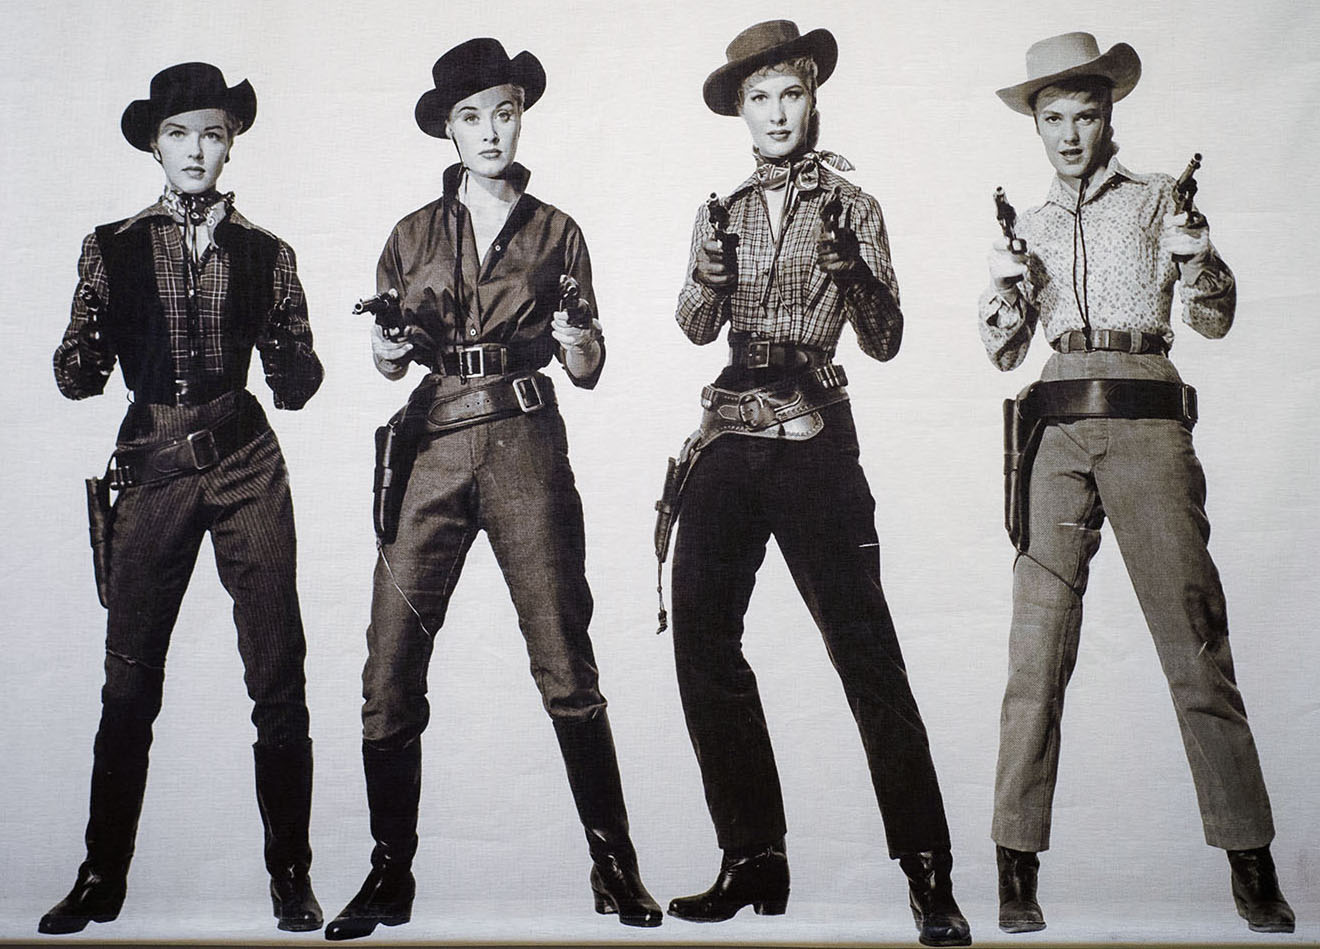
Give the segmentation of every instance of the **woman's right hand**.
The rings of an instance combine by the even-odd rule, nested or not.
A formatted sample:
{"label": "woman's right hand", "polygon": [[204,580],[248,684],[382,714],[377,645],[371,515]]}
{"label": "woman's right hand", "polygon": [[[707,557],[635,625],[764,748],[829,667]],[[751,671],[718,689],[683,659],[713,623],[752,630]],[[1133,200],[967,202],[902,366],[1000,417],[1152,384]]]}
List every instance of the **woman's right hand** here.
{"label": "woman's right hand", "polygon": [[728,293],[734,290],[737,282],[736,261],[727,259],[722,243],[717,239],[711,238],[704,243],[697,254],[693,274],[694,279],[717,291]]}
{"label": "woman's right hand", "polygon": [[1001,236],[993,244],[987,259],[991,278],[997,290],[1006,290],[1025,279],[1028,269],[1026,253],[1016,254],[1010,252],[1007,239]]}
{"label": "woman's right hand", "polygon": [[371,346],[374,359],[381,372],[392,377],[401,374],[406,368],[408,357],[414,348],[414,343],[409,339],[393,340],[386,338],[381,327],[373,322],[371,326]]}

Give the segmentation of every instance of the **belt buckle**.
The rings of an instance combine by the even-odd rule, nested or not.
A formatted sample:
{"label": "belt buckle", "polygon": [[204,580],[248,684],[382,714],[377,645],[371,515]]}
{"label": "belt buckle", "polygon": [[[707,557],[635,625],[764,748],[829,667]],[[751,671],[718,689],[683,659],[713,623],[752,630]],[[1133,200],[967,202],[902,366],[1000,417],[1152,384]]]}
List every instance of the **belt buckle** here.
{"label": "belt buckle", "polygon": [[215,465],[219,459],[218,452],[215,444],[213,431],[209,429],[189,433],[186,437],[186,442],[190,450],[194,467],[199,471],[207,469]]}
{"label": "belt buckle", "polygon": [[522,413],[531,413],[542,409],[546,403],[539,390],[536,378],[532,376],[525,376],[513,380],[512,385],[514,394]]}
{"label": "belt buckle", "polygon": [[746,369],[768,368],[771,364],[771,342],[767,340],[749,340],[747,344]]}
{"label": "belt buckle", "polygon": [[756,430],[767,427],[777,420],[774,410],[768,405],[763,392],[756,390],[749,390],[740,394],[736,404],[739,420],[748,428]]}
{"label": "belt buckle", "polygon": [[1186,420],[1194,424],[1198,419],[1198,410],[1197,393],[1195,388],[1184,384],[1182,387],[1182,407],[1184,416]]}
{"label": "belt buckle", "polygon": [[459,350],[459,374],[462,379],[483,377],[487,374],[485,362],[485,351],[483,347],[477,346],[473,347],[465,347]]}

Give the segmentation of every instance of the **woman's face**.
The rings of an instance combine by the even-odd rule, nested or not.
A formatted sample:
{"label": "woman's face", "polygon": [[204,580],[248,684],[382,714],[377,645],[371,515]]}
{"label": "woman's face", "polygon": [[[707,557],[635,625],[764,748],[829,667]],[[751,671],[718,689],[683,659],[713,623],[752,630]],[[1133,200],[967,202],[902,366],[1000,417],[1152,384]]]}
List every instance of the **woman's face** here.
{"label": "woman's face", "polygon": [[1104,161],[1108,102],[1104,96],[1088,92],[1062,92],[1048,87],[1039,94],[1035,108],[1036,126],[1049,160],[1060,177],[1075,181],[1092,176]]}
{"label": "woman's face", "polygon": [[780,158],[791,154],[800,148],[806,140],[812,110],[814,105],[811,94],[800,78],[793,74],[778,72],[750,79],[746,82],[740,113],[747,124],[757,151],[765,158]]}
{"label": "woman's face", "polygon": [[451,111],[446,127],[449,137],[455,142],[461,161],[470,173],[487,178],[501,178],[515,159],[520,130],[521,112],[516,87],[505,84],[486,89],[458,102]]}

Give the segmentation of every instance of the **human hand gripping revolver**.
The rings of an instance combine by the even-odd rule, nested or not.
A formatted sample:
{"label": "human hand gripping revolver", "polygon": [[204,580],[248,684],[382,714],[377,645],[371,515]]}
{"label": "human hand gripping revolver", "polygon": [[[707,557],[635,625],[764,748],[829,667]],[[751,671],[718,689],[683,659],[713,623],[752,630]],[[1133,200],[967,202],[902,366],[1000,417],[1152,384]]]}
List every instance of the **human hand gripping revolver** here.
{"label": "human hand gripping revolver", "polygon": [[1198,188],[1194,175],[1201,166],[1201,154],[1196,152],[1174,185],[1174,214],[1165,218],[1162,239],[1166,248],[1180,265],[1202,258],[1209,252],[1208,224],[1203,214],[1195,208],[1194,201]]}
{"label": "human hand gripping revolver", "polygon": [[860,244],[856,233],[848,223],[842,223],[843,207],[840,187],[836,186],[827,201],[822,205],[820,213],[820,237],[817,244],[817,266],[837,280],[845,280],[855,276],[866,266],[860,255]]}

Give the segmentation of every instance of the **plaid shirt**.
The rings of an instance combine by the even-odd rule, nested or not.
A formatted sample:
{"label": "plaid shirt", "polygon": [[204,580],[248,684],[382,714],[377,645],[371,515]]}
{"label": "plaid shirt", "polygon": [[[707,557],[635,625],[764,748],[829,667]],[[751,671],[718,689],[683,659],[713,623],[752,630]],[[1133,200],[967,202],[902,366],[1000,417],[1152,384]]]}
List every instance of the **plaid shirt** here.
{"label": "plaid shirt", "polygon": [[[903,321],[882,211],[876,200],[826,166],[820,166],[820,186],[809,192],[799,192],[791,185],[786,201],[786,219],[778,256],[764,199],[755,175],[740,185],[728,200],[730,215],[729,230],[739,235],[736,290],[722,295],[693,278],[698,252],[714,232],[703,203],[694,226],[686,281],[679,296],[676,319],[686,334],[697,345],[714,341],[724,321],[731,321],[732,329],[772,341],[815,347],[834,353],[845,319],[852,324],[862,351],[883,362],[896,354],[901,341]],[[840,221],[857,233],[861,256],[874,278],[839,283],[817,267],[816,245],[820,237],[820,210],[837,185],[844,208]]]}
{"label": "plaid shirt", "polygon": [[1237,293],[1233,274],[1212,247],[1205,260],[1179,264],[1161,245],[1164,215],[1174,213],[1174,179],[1164,174],[1137,175],[1112,159],[1102,180],[1082,204],[1081,217],[1083,244],[1075,238],[1076,196],[1055,176],[1044,204],[1021,215],[1015,233],[1028,244],[1028,276],[1022,285],[999,293],[992,287],[982,293],[979,305],[980,333],[990,359],[1000,370],[1011,370],[1024,360],[1038,321],[1049,342],[1068,331],[1085,329],[1077,298],[1085,304],[1092,330],[1121,330],[1161,335],[1171,343],[1174,335],[1170,323],[1174,283],[1180,283],[1183,322],[1206,337],[1219,339],[1232,327]]}
{"label": "plaid shirt", "polygon": [[[229,263],[227,251],[212,243],[202,256],[197,283],[196,300],[200,332],[197,362],[190,360],[187,305],[187,253],[180,227],[161,200],[125,221],[116,231],[121,232],[141,220],[149,218],[154,272],[168,330],[170,350],[176,377],[192,376],[189,367],[199,366],[203,380],[223,377],[228,369],[222,344],[224,306],[229,286]],[[290,371],[284,375],[280,391],[275,392],[276,406],[301,405],[319,386],[324,371],[313,349],[305,298],[297,275],[294,251],[279,240],[273,279],[273,300],[290,299],[287,321],[295,344]],[[80,293],[75,292],[69,324],[54,355],[54,374],[61,393],[72,400],[101,394],[105,382],[90,387],[76,371],[78,339],[88,320],[87,307]],[[78,268],[80,289],[87,286],[103,301],[110,300],[108,277],[95,232],[84,237]],[[255,226],[231,208],[228,219],[231,223],[254,230]]]}

